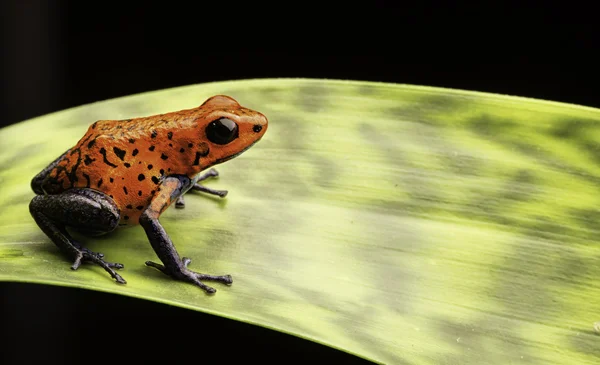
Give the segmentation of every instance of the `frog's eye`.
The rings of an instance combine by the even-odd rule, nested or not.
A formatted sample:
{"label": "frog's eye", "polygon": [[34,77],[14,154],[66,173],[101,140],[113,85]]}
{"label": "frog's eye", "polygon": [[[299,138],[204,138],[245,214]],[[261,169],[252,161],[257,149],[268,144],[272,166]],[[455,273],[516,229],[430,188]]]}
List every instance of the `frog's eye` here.
{"label": "frog's eye", "polygon": [[222,117],[210,123],[205,129],[207,138],[212,142],[220,145],[224,145],[229,143],[238,137],[238,128],[237,124],[233,121],[227,118]]}

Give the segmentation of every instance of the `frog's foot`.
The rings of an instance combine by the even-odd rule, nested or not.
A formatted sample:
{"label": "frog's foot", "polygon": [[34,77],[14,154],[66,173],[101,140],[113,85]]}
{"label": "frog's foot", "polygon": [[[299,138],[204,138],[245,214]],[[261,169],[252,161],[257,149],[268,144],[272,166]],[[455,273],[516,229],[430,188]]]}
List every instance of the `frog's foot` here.
{"label": "frog's foot", "polygon": [[103,259],[104,254],[95,253],[85,248],[81,248],[79,245],[79,248],[76,248],[75,260],[71,268],[73,270],[77,270],[83,262],[88,262],[99,265],[101,267],[111,275],[111,277],[121,284],[126,284],[126,281],[112,268],[121,269],[125,266],[123,264],[117,263],[108,262]]}
{"label": "frog's foot", "polygon": [[[228,194],[228,190],[217,190],[206,187],[197,183],[195,183],[191,190],[198,191],[218,196],[224,198]],[[218,173],[216,169],[212,168],[211,169],[199,177],[197,181],[199,182],[207,179],[211,177],[218,177]],[[180,195],[176,200],[175,207],[181,209],[185,207],[184,195]]]}
{"label": "frog's foot", "polygon": [[183,256],[181,266],[173,269],[168,269],[163,265],[147,260],[146,265],[157,269],[169,276],[175,279],[192,283],[198,286],[210,294],[214,294],[217,290],[201,282],[202,280],[220,282],[229,285],[233,283],[231,275],[226,275],[218,276],[199,273],[189,270],[187,267],[192,260]]}

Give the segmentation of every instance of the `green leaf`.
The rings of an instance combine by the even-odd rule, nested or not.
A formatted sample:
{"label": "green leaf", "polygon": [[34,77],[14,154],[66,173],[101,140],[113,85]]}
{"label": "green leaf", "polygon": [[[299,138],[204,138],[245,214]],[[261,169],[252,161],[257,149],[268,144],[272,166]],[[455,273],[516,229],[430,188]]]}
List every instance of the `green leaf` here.
{"label": "green leaf", "polygon": [[[600,360],[600,339],[592,327],[600,318],[600,244],[600,110],[580,106],[472,92],[392,84],[294,79],[273,79],[213,83],[165,90],[100,102],[40,117],[0,130],[0,280],[32,282],[79,287],[137,297],[224,316],[286,332],[344,350],[380,363],[439,364],[597,364]],[[162,113],[197,106],[213,94],[228,94],[246,106],[267,114],[270,124],[264,139],[242,155],[217,167],[221,177],[206,185],[231,191],[225,201],[200,195],[188,196],[186,210],[169,209],[160,219],[181,254],[193,258],[191,267],[202,272],[233,275],[232,287],[215,284],[218,292],[212,297],[192,285],[174,281],[143,263],[156,258],[141,228],[126,229],[104,237],[84,240],[88,248],[105,253],[107,259],[125,264],[121,273],[129,284],[119,286],[99,267],[85,265],[76,271],[35,224],[28,211],[31,177],[83,135],[89,124],[99,119],[117,119]]]}

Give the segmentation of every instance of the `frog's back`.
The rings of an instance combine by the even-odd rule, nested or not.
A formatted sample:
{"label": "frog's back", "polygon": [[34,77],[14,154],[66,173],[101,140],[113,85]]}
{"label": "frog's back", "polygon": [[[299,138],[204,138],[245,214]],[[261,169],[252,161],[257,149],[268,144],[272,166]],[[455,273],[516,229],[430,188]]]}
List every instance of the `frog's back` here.
{"label": "frog's back", "polygon": [[[32,189],[38,194],[59,194],[71,188],[84,187],[88,187],[92,185],[90,180],[89,185],[85,176],[90,176],[84,170],[83,166],[88,166],[97,159],[90,153],[99,140],[111,136],[106,131],[115,128],[120,121],[103,120],[95,122],[86,133],[76,144],[61,155],[37,175],[32,181]],[[87,181],[81,181],[81,178]]]}
{"label": "frog's back", "polygon": [[[175,147],[180,151],[179,146],[173,146],[173,129],[184,135],[186,124],[193,120],[193,109],[172,113],[134,119],[118,120],[101,120],[92,124],[80,140],[33,179],[32,188],[37,194],[58,194],[72,188],[91,188],[104,192],[115,200],[124,195],[129,195],[129,191],[140,197],[148,198],[162,176],[174,166],[173,159],[166,161],[169,155],[173,156]],[[178,156],[178,160],[185,162]]]}
{"label": "frog's back", "polygon": [[77,143],[34,178],[32,182],[32,189],[38,194],[58,194],[73,188],[89,188],[100,191],[112,198],[122,212],[122,220],[129,225],[137,224],[139,216],[157,191],[161,181],[170,174],[189,174],[190,168],[197,169],[198,154],[205,155],[208,151],[207,144],[199,140],[192,127],[202,110],[196,108],[171,113],[125,120],[103,120],[93,123],[85,134]]}

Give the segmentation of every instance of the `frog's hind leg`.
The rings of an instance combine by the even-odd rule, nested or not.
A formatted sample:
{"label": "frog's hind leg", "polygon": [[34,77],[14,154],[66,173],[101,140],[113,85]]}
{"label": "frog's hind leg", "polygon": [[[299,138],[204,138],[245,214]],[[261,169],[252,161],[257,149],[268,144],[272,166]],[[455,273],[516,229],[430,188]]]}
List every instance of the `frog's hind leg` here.
{"label": "frog's hind leg", "polygon": [[[199,177],[197,181],[190,190],[198,191],[218,196],[224,198],[228,194],[228,190],[217,190],[206,187],[197,183],[198,182],[205,180],[211,177],[216,177],[219,175],[216,169],[212,168],[209,171],[203,174]],[[181,195],[176,201],[175,206],[180,209],[185,207],[184,195]]]}
{"label": "frog's hind leg", "polygon": [[119,283],[127,283],[114,269],[124,268],[122,264],[103,261],[103,255],[84,248],[70,236],[66,229],[67,226],[75,228],[80,231],[96,235],[113,231],[118,225],[120,217],[119,211],[114,202],[103,193],[89,189],[73,189],[60,194],[48,195],[38,195],[33,198],[29,206],[31,215],[42,230],[56,245],[74,261],[71,269],[76,270],[84,262],[90,262],[101,266]]}

